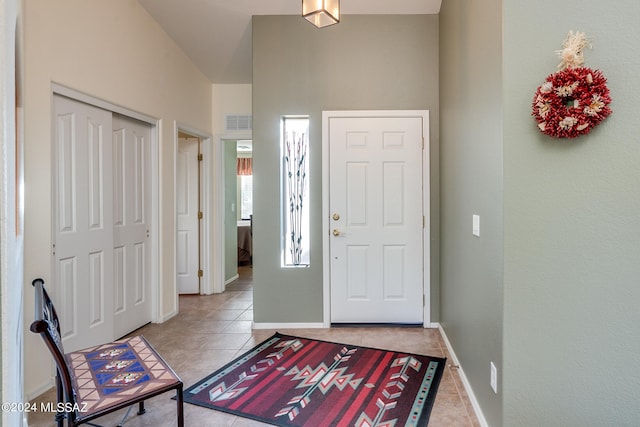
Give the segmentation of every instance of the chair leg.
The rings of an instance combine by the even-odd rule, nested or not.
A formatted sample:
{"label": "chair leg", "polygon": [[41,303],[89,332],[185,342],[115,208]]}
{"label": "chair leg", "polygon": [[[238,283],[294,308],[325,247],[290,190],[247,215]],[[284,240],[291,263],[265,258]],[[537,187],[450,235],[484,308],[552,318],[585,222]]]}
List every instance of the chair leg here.
{"label": "chair leg", "polygon": [[[56,376],[55,380],[56,384],[56,399],[58,404],[64,402],[64,393],[62,383],[59,372],[56,369]],[[55,420],[57,424],[57,427],[64,427],[64,419],[67,418],[65,413],[60,411],[56,411]],[[71,421],[68,422],[71,423]]]}
{"label": "chair leg", "polygon": [[144,406],[144,401],[140,401],[142,402],[139,402],[139,409],[137,413],[137,415],[141,415],[145,413],[146,413],[145,404]]}
{"label": "chair leg", "polygon": [[176,396],[177,406],[177,426],[180,427],[184,427],[184,421],[183,400],[183,389],[181,384],[177,390]]}
{"label": "chair leg", "polygon": [[66,417],[64,413],[59,412],[58,411],[54,417],[54,419],[57,425],[57,427],[63,427],[64,425],[64,420]]}

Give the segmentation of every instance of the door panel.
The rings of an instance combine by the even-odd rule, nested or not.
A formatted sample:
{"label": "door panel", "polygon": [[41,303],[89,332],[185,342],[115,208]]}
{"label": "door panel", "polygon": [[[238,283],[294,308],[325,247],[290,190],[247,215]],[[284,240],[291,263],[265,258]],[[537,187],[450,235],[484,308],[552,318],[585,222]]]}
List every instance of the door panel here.
{"label": "door panel", "polygon": [[151,127],[147,124],[125,117],[113,114],[113,166],[114,184],[113,225],[114,243],[113,250],[115,262],[114,269],[114,337],[120,337],[151,321],[151,299],[149,235],[150,226],[149,207],[151,202],[149,158],[150,154]]}
{"label": "door panel", "polygon": [[191,294],[200,292],[198,271],[199,267],[199,221],[198,217],[199,203],[199,178],[198,163],[199,143],[197,138],[179,138],[177,165],[177,221],[178,225],[177,232],[177,273],[178,289],[181,294],[187,293]]}
{"label": "door panel", "polygon": [[113,258],[112,211],[107,202],[112,199],[111,150],[111,113],[97,108],[56,96],[54,100],[56,129],[54,145],[55,157],[54,237],[55,275],[54,294],[61,319],[63,337],[66,351],[70,351],[113,339],[113,320],[110,314],[113,308],[112,287]]}
{"label": "door panel", "polygon": [[422,160],[422,120],[417,117],[331,117],[329,124],[330,191],[329,202],[331,214],[338,214],[331,222],[330,250],[331,258],[331,322],[368,322],[423,323]]}

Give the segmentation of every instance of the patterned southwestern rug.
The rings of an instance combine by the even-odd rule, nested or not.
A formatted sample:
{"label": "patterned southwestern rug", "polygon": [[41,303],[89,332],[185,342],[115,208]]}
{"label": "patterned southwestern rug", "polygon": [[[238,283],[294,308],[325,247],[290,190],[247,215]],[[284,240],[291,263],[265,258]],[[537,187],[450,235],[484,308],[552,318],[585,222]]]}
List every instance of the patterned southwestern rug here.
{"label": "patterned southwestern rug", "polygon": [[427,426],[446,359],[315,340],[277,334],[184,391],[184,401],[190,403],[279,426]]}

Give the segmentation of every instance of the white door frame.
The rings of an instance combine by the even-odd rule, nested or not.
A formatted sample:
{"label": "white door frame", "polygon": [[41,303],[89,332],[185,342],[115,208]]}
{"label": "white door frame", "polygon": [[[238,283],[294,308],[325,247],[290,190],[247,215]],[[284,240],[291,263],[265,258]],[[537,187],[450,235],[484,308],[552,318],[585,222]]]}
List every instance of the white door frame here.
{"label": "white door frame", "polygon": [[423,175],[422,179],[423,197],[423,212],[425,225],[423,229],[423,286],[424,304],[423,327],[432,327],[430,312],[430,297],[431,293],[430,272],[430,178],[429,110],[366,110],[364,111],[323,111],[322,118],[322,207],[323,229],[322,233],[323,255],[323,319],[324,327],[331,327],[331,315],[330,311],[331,299],[330,287],[331,283],[330,240],[330,214],[329,197],[330,193],[329,182],[330,171],[329,140],[329,118],[387,117],[418,117],[422,119],[424,140],[423,159]]}
{"label": "white door frame", "polygon": [[[218,206],[212,193],[216,187],[214,173],[216,161],[215,151],[212,146],[212,135],[175,121],[174,132],[174,210],[177,213],[177,169],[178,135],[181,132],[200,138],[201,142],[201,153],[203,157],[200,173],[200,209],[203,213],[203,218],[200,224],[200,267],[203,271],[200,284],[200,295],[208,295],[214,293],[218,287],[221,265],[224,267],[224,258],[221,264],[217,252],[218,241],[221,237],[215,226]],[[177,271],[177,251],[174,247],[174,271]],[[175,218],[174,230],[177,230],[177,214]],[[177,283],[176,285],[176,299],[177,297]],[[213,247],[212,242],[216,242]]]}
{"label": "white door frame", "polygon": [[[201,233],[201,250],[203,274],[201,285],[201,294],[206,295],[224,292],[226,287],[225,282],[225,224],[224,207],[225,197],[224,160],[224,140],[252,139],[252,132],[228,134],[217,134],[213,137],[194,128],[176,123],[174,142],[174,152],[177,153],[178,145],[178,131],[183,131],[194,136],[198,136],[202,139],[201,152],[203,156],[201,175],[201,204],[204,214]],[[174,253],[174,263],[177,263],[177,253]],[[174,181],[174,186],[178,184]]]}
{"label": "white door frame", "polygon": [[[0,55],[3,59],[3,72],[0,78],[0,127],[3,136],[0,145],[0,203],[2,207],[0,214],[0,292],[0,327],[2,331],[0,339],[2,354],[0,365],[1,378],[0,383],[0,394],[3,402],[19,402],[25,398],[23,365],[25,358],[24,350],[26,337],[23,332],[25,295],[24,274],[24,200],[21,190],[24,186],[24,118],[22,113],[24,104],[24,53],[24,37],[21,31],[23,11],[19,1],[2,1],[0,16],[0,23],[4,37],[0,44]],[[27,425],[27,411],[20,412],[2,411],[0,418],[0,425]]]}
{"label": "white door frame", "polygon": [[[160,235],[159,216],[161,199],[160,184],[159,146],[159,119],[119,106],[57,83],[51,83],[52,103],[54,94],[61,95],[71,99],[144,122],[151,125],[151,140],[150,155],[151,177],[151,211],[150,246],[151,253],[149,271],[151,283],[151,298],[152,302],[151,319],[153,323],[160,323],[167,319],[160,319],[162,306],[159,277],[159,243]],[[175,307],[177,307],[177,294]],[[52,225],[52,231],[56,226]]]}

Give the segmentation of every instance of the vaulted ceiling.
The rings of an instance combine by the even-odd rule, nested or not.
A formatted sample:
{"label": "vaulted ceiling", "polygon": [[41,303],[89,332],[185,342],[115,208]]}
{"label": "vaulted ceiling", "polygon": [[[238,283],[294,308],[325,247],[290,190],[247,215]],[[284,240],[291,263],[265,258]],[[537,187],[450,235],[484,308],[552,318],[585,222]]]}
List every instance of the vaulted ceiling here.
{"label": "vaulted ceiling", "polygon": [[[252,70],[251,45],[251,16],[256,15],[299,15],[301,11],[301,0],[137,0],[209,79],[213,83],[251,83]],[[438,14],[442,0],[341,0],[341,15],[382,14]]]}

